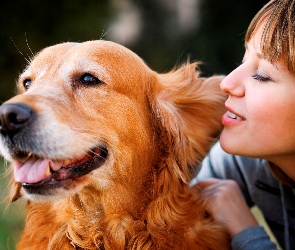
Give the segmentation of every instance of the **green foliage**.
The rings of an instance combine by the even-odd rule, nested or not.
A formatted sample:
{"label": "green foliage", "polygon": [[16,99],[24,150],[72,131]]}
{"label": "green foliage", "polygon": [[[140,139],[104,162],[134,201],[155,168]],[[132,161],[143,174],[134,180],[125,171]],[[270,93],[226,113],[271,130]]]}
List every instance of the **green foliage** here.
{"label": "green foliage", "polygon": [[4,200],[7,194],[8,190],[8,178],[5,174],[6,170],[9,166],[1,160],[0,161],[0,195],[1,199],[0,206],[0,249],[2,250],[6,249],[13,250],[15,246],[19,239],[23,226],[24,222],[25,208],[25,204],[21,201],[17,201],[10,205],[7,204]]}

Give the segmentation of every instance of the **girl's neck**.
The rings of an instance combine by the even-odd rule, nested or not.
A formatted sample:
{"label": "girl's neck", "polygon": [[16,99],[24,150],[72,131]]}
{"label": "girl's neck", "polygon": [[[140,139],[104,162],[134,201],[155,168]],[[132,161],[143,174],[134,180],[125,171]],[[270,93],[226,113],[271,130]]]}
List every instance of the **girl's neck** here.
{"label": "girl's neck", "polygon": [[[279,167],[275,164],[271,162],[269,162],[269,166],[270,170],[274,177],[284,184],[292,188],[295,188],[295,183],[294,179],[293,179],[288,175]],[[292,172],[295,172],[295,170],[294,168]]]}

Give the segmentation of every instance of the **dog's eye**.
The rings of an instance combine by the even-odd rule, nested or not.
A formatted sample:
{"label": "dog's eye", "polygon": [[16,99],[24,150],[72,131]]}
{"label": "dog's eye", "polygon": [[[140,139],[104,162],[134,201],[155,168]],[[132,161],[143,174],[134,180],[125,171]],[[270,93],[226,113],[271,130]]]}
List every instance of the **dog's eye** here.
{"label": "dog's eye", "polygon": [[85,74],[84,74],[80,77],[79,82],[84,85],[92,86],[97,85],[101,83],[102,83],[99,79],[88,73],[87,73]]}
{"label": "dog's eye", "polygon": [[23,81],[23,85],[26,90],[29,88],[32,83],[31,79],[26,79]]}

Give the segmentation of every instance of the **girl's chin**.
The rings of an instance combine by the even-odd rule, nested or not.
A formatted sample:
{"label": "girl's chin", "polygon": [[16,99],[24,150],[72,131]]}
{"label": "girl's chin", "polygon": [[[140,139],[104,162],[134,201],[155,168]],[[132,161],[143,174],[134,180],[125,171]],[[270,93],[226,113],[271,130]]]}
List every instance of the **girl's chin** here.
{"label": "girl's chin", "polygon": [[241,136],[236,135],[234,136],[231,134],[222,132],[221,136],[220,137],[220,143],[221,147],[225,152],[229,154],[243,156],[253,158],[259,158],[261,157],[260,153],[255,150],[253,146],[249,141],[247,143],[245,140],[241,140]]}
{"label": "girl's chin", "polygon": [[241,146],[245,144],[243,142],[239,140],[239,136],[235,135],[232,135],[224,130],[222,131],[220,138],[220,144],[222,149],[226,152],[230,154],[241,154],[239,153],[243,152],[243,148],[246,149]]}

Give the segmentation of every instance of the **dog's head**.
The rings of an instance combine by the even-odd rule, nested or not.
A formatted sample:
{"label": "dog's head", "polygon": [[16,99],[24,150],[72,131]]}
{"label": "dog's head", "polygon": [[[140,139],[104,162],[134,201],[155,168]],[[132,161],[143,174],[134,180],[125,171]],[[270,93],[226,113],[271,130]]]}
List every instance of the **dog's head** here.
{"label": "dog's head", "polygon": [[46,48],[36,56],[21,75],[18,82],[19,94],[3,104],[0,109],[0,152],[7,160],[13,162],[15,184],[11,197],[11,201],[19,196],[19,192],[34,200],[45,200],[73,195],[86,187],[94,187],[98,190],[116,189],[117,182],[132,183],[140,185],[155,167],[164,157],[173,156],[178,174],[182,179],[187,180],[190,166],[194,165],[207,151],[221,129],[220,118],[223,112],[224,96],[218,88],[221,77],[199,78],[194,64],[189,64],[166,74],[159,74],[149,69],[139,57],[124,47],[114,43],[105,41],[92,41],[83,43],[66,43]]}

